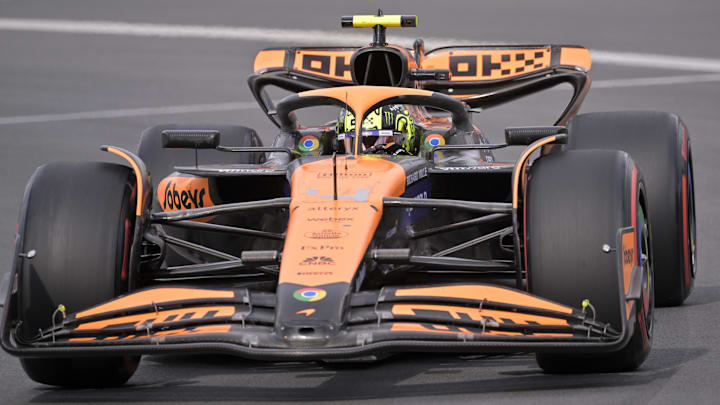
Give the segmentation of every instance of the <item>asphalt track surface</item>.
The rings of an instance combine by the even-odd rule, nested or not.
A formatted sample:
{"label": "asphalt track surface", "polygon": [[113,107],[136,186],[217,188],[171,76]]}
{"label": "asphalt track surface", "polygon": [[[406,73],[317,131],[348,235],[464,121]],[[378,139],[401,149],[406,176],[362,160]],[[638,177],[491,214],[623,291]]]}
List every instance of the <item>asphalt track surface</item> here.
{"label": "asphalt track surface", "polygon": [[[276,130],[253,104],[245,82],[254,55],[260,48],[303,41],[301,33],[276,30],[324,30],[335,34],[314,33],[314,39],[348,41],[339,28],[339,15],[370,12],[381,6],[388,13],[419,14],[421,28],[389,32],[389,38],[417,36],[478,42],[575,43],[599,51],[591,73],[595,84],[585,102],[582,112],[631,109],[672,111],[683,117],[690,131],[694,156],[698,226],[699,272],[695,290],[683,307],[658,309],[653,351],[643,366],[633,373],[562,376],[543,375],[531,356],[403,356],[375,364],[351,367],[333,367],[312,363],[263,363],[222,356],[147,356],[126,387],[108,390],[59,390],[37,384],[27,378],[15,358],[0,352],[0,399],[5,403],[34,402],[261,402],[472,403],[717,403],[720,374],[720,285],[718,237],[720,193],[716,177],[720,171],[720,24],[720,4],[715,0],[541,1],[447,1],[441,2],[381,1],[287,1],[237,2],[228,0],[178,1],[16,1],[0,0],[0,230],[0,262],[9,270],[17,212],[25,184],[38,165],[57,160],[114,160],[97,149],[103,143],[134,149],[141,129],[156,123],[239,123],[256,128],[269,143]],[[506,109],[491,110],[475,119],[493,139],[506,124],[548,124],[557,108],[553,94]],[[138,24],[234,28],[235,38],[213,38],[209,35],[174,36],[106,34],[79,31],[94,20]],[[61,32],[48,28],[47,20],[71,21],[72,30]],[[38,27],[19,30],[8,28],[22,19],[41,23]]]}

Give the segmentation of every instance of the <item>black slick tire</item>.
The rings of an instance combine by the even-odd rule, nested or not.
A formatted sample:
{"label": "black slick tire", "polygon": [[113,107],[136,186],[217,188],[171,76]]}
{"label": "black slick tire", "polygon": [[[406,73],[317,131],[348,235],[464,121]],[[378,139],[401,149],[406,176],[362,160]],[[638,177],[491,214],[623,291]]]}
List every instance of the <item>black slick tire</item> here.
{"label": "black slick tire", "polygon": [[618,332],[627,324],[623,318],[626,282],[618,271],[618,230],[636,225],[636,251],[644,246],[643,289],[643,305],[637,304],[631,309],[630,336],[629,342],[617,352],[598,354],[579,353],[565,354],[537,353],[537,362],[543,370],[550,373],[613,372],[633,370],[640,366],[649,353],[652,341],[652,326],[654,307],[652,283],[652,257],[649,247],[650,230],[644,214],[646,210],[645,190],[641,174],[628,154],[619,151],[601,150],[561,151],[541,158],[532,167],[528,178],[525,205],[528,288],[531,293],[580,309],[583,300],[588,299],[593,306],[596,319],[609,324]]}
{"label": "black slick tire", "polygon": [[[33,258],[20,258],[17,302],[18,314],[21,324],[18,333],[25,339],[32,340],[41,330],[52,326],[52,315],[59,305],[64,305],[68,313],[77,312],[127,292],[129,254],[135,217],[134,208],[135,178],[127,167],[115,164],[94,162],[64,162],[45,165],[36,170],[26,190],[19,228],[23,249],[36,251]],[[122,384],[132,376],[138,365],[141,356],[116,356],[87,358],[20,358],[21,364],[30,378],[44,384],[62,386],[110,386]]]}
{"label": "black slick tire", "polygon": [[648,216],[653,224],[652,248],[655,253],[655,286],[657,304],[663,306],[679,305],[692,293],[697,267],[693,172],[693,166],[689,135],[684,123],[675,115],[663,112],[641,111],[626,111],[622,112],[603,112],[578,115],[568,123],[569,138],[568,149],[610,149],[628,152],[643,172],[650,204]]}

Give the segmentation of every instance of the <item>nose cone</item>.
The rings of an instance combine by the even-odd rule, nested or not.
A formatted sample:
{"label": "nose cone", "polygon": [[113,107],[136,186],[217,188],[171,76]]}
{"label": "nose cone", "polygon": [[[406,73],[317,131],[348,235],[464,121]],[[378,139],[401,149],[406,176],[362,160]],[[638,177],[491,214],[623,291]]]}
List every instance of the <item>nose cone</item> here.
{"label": "nose cone", "polygon": [[[365,157],[339,158],[334,171],[331,158],[302,165],[294,170],[292,177],[292,202],[290,208],[290,217],[283,252],[276,298],[275,333],[293,347],[320,347],[342,331],[350,293],[357,271],[361,267],[369,244],[375,233],[382,214],[382,197],[397,196],[404,192],[406,181],[404,168],[390,161]],[[334,180],[337,180],[337,200],[333,197]]]}
{"label": "nose cone", "polygon": [[[335,169],[330,158],[302,165],[294,170],[292,177],[292,203],[280,272],[279,283],[291,283],[310,287],[338,282],[351,283],[369,245],[382,215],[382,198],[386,196],[399,196],[404,192],[406,179],[404,169],[396,163],[376,158],[346,156],[338,159]],[[334,186],[337,182],[337,199],[334,199]]]}
{"label": "nose cone", "polygon": [[300,285],[287,283],[279,285],[277,292],[277,300],[275,330],[276,335],[284,340],[291,347],[322,347],[331,339],[341,332],[350,290],[348,283],[336,283],[312,287],[307,287]]}

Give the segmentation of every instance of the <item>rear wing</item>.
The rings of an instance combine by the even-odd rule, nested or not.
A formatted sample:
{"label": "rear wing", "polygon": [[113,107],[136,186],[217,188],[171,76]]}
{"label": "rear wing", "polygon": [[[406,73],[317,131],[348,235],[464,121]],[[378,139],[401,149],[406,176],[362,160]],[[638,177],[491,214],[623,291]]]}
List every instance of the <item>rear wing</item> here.
{"label": "rear wing", "polygon": [[[425,52],[422,40],[417,40],[412,50],[392,45],[383,47],[398,55],[404,65],[402,77],[395,85],[406,87],[418,87],[458,97],[472,108],[490,108],[563,83],[570,83],[574,90],[573,96],[555,124],[562,125],[576,113],[590,85],[588,72],[591,67],[590,53],[586,48],[570,45],[469,46],[444,47]],[[355,77],[354,68],[356,56],[379,47],[294,47],[290,48],[273,48],[260,51],[254,61],[254,73],[248,79],[252,93],[272,121],[279,126],[274,117],[274,105],[264,88],[269,85],[295,92],[331,87],[361,84],[363,78]],[[387,69],[398,68],[388,63]]]}
{"label": "rear wing", "polygon": [[532,46],[522,45],[520,46],[472,46],[446,47],[435,49],[426,53],[421,63],[422,67],[428,69],[448,69],[451,74],[449,82],[456,84],[475,84],[520,77],[530,75],[537,72],[555,68],[581,69],[588,72],[591,66],[590,52],[585,48],[574,46]]}
{"label": "rear wing", "polygon": [[327,81],[339,86],[352,84],[351,68],[350,62],[354,53],[361,48],[291,48],[269,49],[262,50],[256,56],[254,63],[254,74],[263,74],[277,71],[302,75],[308,79]]}

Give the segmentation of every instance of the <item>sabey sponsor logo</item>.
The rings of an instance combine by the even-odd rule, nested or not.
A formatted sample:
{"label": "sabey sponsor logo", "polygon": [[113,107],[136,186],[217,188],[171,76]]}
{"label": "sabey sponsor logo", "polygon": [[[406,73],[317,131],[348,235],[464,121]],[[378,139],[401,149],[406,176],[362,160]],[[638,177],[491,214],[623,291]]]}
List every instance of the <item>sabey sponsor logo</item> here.
{"label": "sabey sponsor logo", "polygon": [[168,211],[184,209],[201,208],[205,206],[204,201],[207,192],[205,188],[194,188],[191,186],[185,189],[178,190],[175,182],[170,181],[167,184],[164,191],[164,197],[162,202],[163,210]]}

